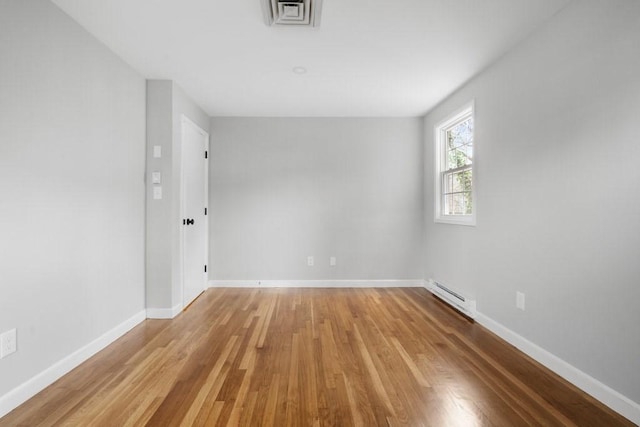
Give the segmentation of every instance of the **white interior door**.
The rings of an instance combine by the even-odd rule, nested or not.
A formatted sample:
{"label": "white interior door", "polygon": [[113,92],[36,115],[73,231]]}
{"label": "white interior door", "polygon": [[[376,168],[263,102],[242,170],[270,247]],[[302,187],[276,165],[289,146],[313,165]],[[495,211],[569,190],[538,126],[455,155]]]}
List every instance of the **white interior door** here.
{"label": "white interior door", "polygon": [[207,214],[208,198],[207,192],[208,162],[208,134],[183,115],[182,118],[182,187],[183,253],[182,261],[183,269],[183,307],[187,306],[199,295],[205,290],[207,278],[208,234]]}

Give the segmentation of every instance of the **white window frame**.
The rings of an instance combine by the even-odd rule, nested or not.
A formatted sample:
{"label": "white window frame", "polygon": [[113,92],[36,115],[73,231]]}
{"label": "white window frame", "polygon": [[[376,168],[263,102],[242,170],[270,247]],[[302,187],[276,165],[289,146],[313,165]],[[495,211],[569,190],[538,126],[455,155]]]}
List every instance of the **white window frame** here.
{"label": "white window frame", "polygon": [[[435,162],[435,179],[434,204],[435,208],[434,221],[438,223],[453,224],[471,226],[476,226],[477,206],[477,177],[476,172],[477,148],[475,134],[475,114],[474,101],[471,101],[455,112],[440,122],[434,128]],[[470,117],[474,120],[473,161],[471,166],[472,176],[472,197],[473,203],[472,210],[472,214],[466,215],[449,215],[443,213],[444,201],[444,187],[443,178],[445,161],[446,145],[446,131],[460,122],[465,120]]]}

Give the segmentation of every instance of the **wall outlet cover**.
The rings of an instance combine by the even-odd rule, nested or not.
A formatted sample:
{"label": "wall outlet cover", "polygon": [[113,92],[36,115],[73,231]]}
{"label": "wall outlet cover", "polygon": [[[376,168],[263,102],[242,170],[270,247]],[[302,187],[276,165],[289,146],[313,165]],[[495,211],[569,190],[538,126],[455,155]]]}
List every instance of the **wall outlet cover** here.
{"label": "wall outlet cover", "polygon": [[16,328],[8,331],[0,335],[0,359],[5,357],[15,352],[17,348],[17,339]]}
{"label": "wall outlet cover", "polygon": [[516,307],[519,309],[524,311],[525,309],[525,294],[521,292],[517,292],[516,295]]}

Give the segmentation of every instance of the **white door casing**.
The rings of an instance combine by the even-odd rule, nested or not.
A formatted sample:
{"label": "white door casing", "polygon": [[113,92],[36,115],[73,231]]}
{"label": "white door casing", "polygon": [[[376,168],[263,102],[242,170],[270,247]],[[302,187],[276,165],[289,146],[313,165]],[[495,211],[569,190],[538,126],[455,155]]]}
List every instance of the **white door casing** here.
{"label": "white door casing", "polygon": [[181,187],[182,225],[182,275],[183,307],[187,307],[191,302],[205,290],[208,276],[206,270],[208,251],[208,216],[204,214],[208,208],[208,161],[207,156],[209,140],[209,135],[184,115],[181,117],[182,137],[181,151],[182,157]]}

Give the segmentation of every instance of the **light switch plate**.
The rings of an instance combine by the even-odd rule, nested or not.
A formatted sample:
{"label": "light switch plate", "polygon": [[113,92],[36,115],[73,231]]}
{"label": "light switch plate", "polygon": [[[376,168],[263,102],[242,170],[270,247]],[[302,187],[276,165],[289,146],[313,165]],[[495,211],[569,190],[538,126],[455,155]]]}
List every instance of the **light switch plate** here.
{"label": "light switch plate", "polygon": [[153,157],[156,158],[161,158],[162,156],[162,147],[158,145],[154,145],[153,148]]}
{"label": "light switch plate", "polygon": [[153,199],[158,200],[162,199],[162,187],[160,186],[154,186],[153,189]]}
{"label": "light switch plate", "polygon": [[156,172],[152,172],[152,183],[155,184],[161,184],[161,172],[155,171]]}

